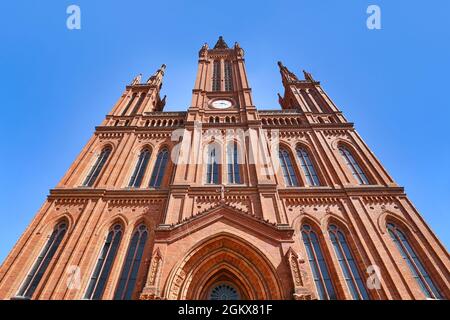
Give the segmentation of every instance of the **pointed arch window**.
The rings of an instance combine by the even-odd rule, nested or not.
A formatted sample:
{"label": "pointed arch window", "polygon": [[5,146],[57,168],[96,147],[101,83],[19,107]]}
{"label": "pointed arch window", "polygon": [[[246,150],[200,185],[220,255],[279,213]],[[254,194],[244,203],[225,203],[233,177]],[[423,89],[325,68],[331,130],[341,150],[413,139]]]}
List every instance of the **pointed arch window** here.
{"label": "pointed arch window", "polygon": [[241,182],[240,170],[239,161],[238,145],[237,142],[232,142],[227,145],[227,155],[228,183],[233,184],[240,184]]}
{"label": "pointed arch window", "polygon": [[147,227],[141,223],[135,231],[130,242],[127,253],[125,262],[123,267],[114,299],[117,300],[128,300],[132,299],[132,295],[134,291],[136,283],[138,273],[146,243],[148,236],[148,231]]}
{"label": "pointed arch window", "polygon": [[341,146],[339,150],[346,164],[350,170],[352,174],[361,186],[362,185],[366,185],[370,184],[365,174],[349,150],[345,147]]}
{"label": "pointed arch window", "polygon": [[149,149],[145,149],[140,152],[139,158],[132,176],[129,183],[129,187],[133,187],[137,188],[141,186],[142,180],[146,170],[150,157],[150,153]]}
{"label": "pointed arch window", "polygon": [[297,148],[297,154],[301,164],[302,169],[305,175],[307,182],[309,186],[319,186],[320,182],[317,173],[306,149],[305,149],[301,147]]}
{"label": "pointed arch window", "polygon": [[109,147],[105,147],[101,152],[83,183],[83,186],[88,187],[92,187],[103,168],[111,152],[111,148]]}
{"label": "pointed arch window", "polygon": [[225,91],[232,91],[233,89],[232,69],[232,65],[231,61],[225,61],[224,69],[225,87]]}
{"label": "pointed arch window", "polygon": [[328,230],[331,241],[333,246],[343,274],[348,287],[352,296],[354,300],[370,300],[367,290],[361,278],[359,270],[348,245],[345,237],[343,232],[335,225],[330,225]]}
{"label": "pointed arch window", "polygon": [[33,266],[31,270],[28,274],[17,295],[21,297],[31,298],[33,295],[50,263],[54,256],[66,233],[67,229],[67,222],[59,222],[54,229],[50,237],[47,241],[44,247]]}
{"label": "pointed arch window", "polygon": [[158,154],[154,168],[152,174],[150,182],[150,187],[156,188],[160,187],[166,170],[169,154],[168,150],[166,149],[162,149]]}
{"label": "pointed arch window", "polygon": [[315,233],[309,225],[303,225],[302,230],[302,237],[306,250],[308,257],[309,262],[318,294],[320,300],[333,300],[337,299],[330,275],[328,269],[325,259],[323,255],[317,234]]}
{"label": "pointed arch window", "polygon": [[217,160],[220,155],[217,149],[218,149],[216,145],[210,144],[207,151],[208,155],[206,167],[206,183],[209,184],[219,184],[219,164]]}
{"label": "pointed arch window", "polygon": [[221,91],[221,65],[219,60],[215,60],[213,63],[213,70],[212,87],[212,91]]}
{"label": "pointed arch window", "polygon": [[292,163],[291,158],[288,151],[282,148],[279,152],[279,157],[282,170],[285,182],[287,186],[292,187],[298,186],[298,182],[294,167],[293,167]]}
{"label": "pointed arch window", "polygon": [[441,294],[432,280],[425,268],[422,262],[410,244],[406,236],[396,225],[392,223],[387,223],[387,229],[391,238],[400,252],[401,255],[406,262],[415,280],[419,285],[422,291],[427,298],[436,299],[443,299]]}
{"label": "pointed arch window", "polygon": [[102,249],[93,273],[89,282],[88,288],[85,295],[85,299],[98,300],[102,298],[105,287],[120,244],[123,232],[121,224],[115,224],[109,232],[106,239]]}

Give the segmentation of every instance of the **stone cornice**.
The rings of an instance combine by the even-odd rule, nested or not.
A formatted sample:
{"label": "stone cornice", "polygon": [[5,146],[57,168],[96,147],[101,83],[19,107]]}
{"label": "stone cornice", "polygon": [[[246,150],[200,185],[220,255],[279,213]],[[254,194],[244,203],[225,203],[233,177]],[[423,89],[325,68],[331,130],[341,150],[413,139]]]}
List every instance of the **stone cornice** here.
{"label": "stone cornice", "polygon": [[334,202],[338,199],[353,197],[361,197],[364,199],[370,199],[376,197],[388,197],[393,198],[407,196],[404,192],[404,188],[400,187],[370,186],[362,186],[358,187],[346,187],[339,189],[334,189],[330,187],[312,188],[299,188],[277,189],[281,199],[296,200],[300,200],[308,202],[308,198],[312,202],[319,201],[326,202],[327,198],[330,202]]}
{"label": "stone cornice", "polygon": [[49,200],[65,198],[95,199],[102,198],[105,200],[116,199],[129,199],[133,200],[140,199],[154,199],[158,198],[163,199],[167,199],[168,195],[168,189],[156,189],[158,190],[150,189],[103,189],[85,188],[79,187],[81,188],[63,188],[51,189],[48,198]]}

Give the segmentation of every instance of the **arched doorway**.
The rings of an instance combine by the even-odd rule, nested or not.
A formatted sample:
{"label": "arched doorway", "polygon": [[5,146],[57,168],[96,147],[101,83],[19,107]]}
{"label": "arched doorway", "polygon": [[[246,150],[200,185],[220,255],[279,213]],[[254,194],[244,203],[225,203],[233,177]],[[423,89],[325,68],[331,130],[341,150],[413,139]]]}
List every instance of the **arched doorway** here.
{"label": "arched doorway", "polygon": [[188,252],[185,257],[172,271],[165,286],[164,295],[167,299],[193,300],[218,299],[222,298],[251,300],[255,299],[282,299],[281,287],[274,267],[261,251],[241,238],[228,234],[219,234],[202,242]]}

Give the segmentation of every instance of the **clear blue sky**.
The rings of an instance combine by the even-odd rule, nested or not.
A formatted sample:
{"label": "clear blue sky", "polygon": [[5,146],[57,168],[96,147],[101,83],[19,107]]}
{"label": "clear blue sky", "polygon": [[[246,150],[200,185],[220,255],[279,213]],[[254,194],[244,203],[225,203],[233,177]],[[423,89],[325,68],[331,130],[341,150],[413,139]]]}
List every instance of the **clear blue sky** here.
{"label": "clear blue sky", "polygon": [[[198,50],[205,41],[212,46],[221,34],[230,45],[237,40],[246,51],[246,63],[256,105],[260,109],[278,109],[277,92],[283,91],[276,61],[280,60],[298,75],[303,68],[313,73],[334,100],[398,183],[406,188],[407,193],[426,220],[448,248],[450,243],[450,152],[448,132],[450,115],[449,90],[450,60],[450,0],[429,1],[421,5],[415,1],[350,0],[344,1],[241,1],[112,1],[88,0],[30,1],[1,1],[0,8],[0,101],[2,115],[0,156],[0,262],[5,257],[43,203],[50,189],[56,185],[89,138],[122,93],[125,85],[138,73],[142,72],[146,78],[164,62],[168,65],[162,93],[168,95],[166,110],[185,110],[189,104],[196,71]],[[82,30],[70,32],[66,27],[66,7],[71,4],[80,5],[82,14]],[[382,31],[369,31],[366,27],[366,10],[369,4],[378,4],[382,11]]]}

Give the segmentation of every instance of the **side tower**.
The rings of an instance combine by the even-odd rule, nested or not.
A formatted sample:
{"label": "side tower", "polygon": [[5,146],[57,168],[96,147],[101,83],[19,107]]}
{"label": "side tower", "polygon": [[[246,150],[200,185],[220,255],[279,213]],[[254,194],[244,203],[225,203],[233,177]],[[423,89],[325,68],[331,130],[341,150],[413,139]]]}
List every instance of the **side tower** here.
{"label": "side tower", "polygon": [[100,126],[96,127],[95,132],[56,187],[52,189],[47,199],[0,268],[0,299],[128,299],[137,298],[146,278],[154,230],[160,222],[160,218],[165,207],[174,165],[167,160],[171,144],[170,135],[172,131],[182,127],[186,116],[186,112],[164,112],[165,98],[159,97],[166,65],[162,66],[143,83],[141,74],[134,78]]}
{"label": "side tower", "polygon": [[423,220],[404,192],[393,180],[356,131],[310,73],[304,71],[304,80],[298,77],[279,61],[279,66],[285,95],[278,95],[282,111],[259,111],[262,126],[269,134],[274,128],[279,131],[279,155],[281,166],[277,182],[279,196],[287,213],[289,225],[294,228],[295,251],[308,262],[300,264],[305,271],[304,282],[316,298],[324,299],[440,299],[449,297],[449,257],[446,250]]}

